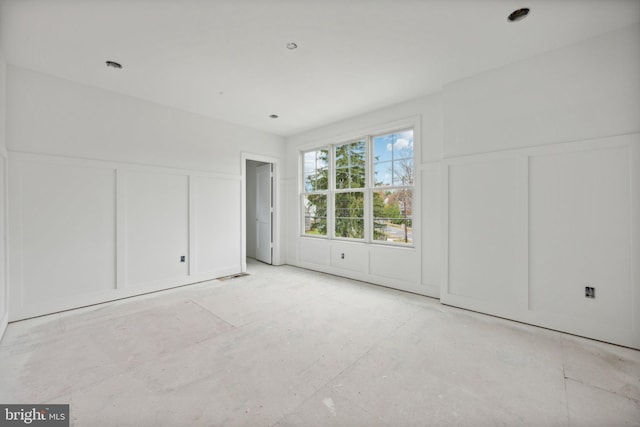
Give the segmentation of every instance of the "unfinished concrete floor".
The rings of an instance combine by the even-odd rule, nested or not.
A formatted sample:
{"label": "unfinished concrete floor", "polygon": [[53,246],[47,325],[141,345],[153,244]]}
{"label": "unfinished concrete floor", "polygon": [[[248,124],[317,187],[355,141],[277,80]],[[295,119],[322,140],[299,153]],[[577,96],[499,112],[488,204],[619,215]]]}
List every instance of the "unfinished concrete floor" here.
{"label": "unfinished concrete floor", "polygon": [[250,276],[223,281],[212,281],[169,291],[10,324],[0,346],[0,403],[70,403],[72,426],[330,426],[607,426],[640,425],[640,352],[440,305],[436,300],[290,267],[271,267],[254,262],[249,265]]}

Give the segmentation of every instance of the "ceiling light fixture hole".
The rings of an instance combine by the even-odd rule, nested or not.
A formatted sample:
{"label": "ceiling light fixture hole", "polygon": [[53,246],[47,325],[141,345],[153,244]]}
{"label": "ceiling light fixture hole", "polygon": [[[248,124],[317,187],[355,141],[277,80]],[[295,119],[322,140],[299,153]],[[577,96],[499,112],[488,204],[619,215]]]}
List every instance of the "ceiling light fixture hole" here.
{"label": "ceiling light fixture hole", "polygon": [[271,114],[269,117],[273,119],[276,119],[280,117],[276,114]]}
{"label": "ceiling light fixture hole", "polygon": [[293,42],[289,42],[286,47],[288,48],[286,49],[292,50],[296,49],[298,46],[297,44]]}
{"label": "ceiling light fixture hole", "polygon": [[121,64],[120,63],[108,60],[106,62],[107,67],[113,67],[111,68],[121,69],[123,68]]}
{"label": "ceiling light fixture hole", "polygon": [[515,22],[519,21],[523,19],[529,14],[530,10],[529,8],[523,8],[513,11],[508,17],[508,21],[511,22]]}

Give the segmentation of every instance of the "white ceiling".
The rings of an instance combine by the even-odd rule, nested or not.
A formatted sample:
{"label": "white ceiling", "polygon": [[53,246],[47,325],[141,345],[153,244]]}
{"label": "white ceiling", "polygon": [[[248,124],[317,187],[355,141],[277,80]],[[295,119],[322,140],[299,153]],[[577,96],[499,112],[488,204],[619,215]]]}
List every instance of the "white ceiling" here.
{"label": "white ceiling", "polygon": [[[8,63],[284,136],[437,91],[450,82],[639,22],[640,0],[476,0],[472,1],[362,0],[19,0],[0,0],[0,41]],[[520,7],[531,7],[530,17],[518,23],[507,23],[507,14]],[[123,63],[122,71],[105,67],[106,59]],[[289,51],[285,45],[293,40],[300,48]],[[269,119],[269,114],[280,114],[280,119]]]}

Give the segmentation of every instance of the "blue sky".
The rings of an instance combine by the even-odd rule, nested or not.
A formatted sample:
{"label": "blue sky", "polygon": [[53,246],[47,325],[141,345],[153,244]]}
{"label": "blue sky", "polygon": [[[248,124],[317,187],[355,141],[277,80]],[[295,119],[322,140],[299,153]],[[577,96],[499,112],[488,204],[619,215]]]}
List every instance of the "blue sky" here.
{"label": "blue sky", "polygon": [[[391,185],[391,160],[406,157],[413,157],[413,152],[414,140],[413,129],[377,136],[373,138],[374,160],[374,167],[376,174],[376,181],[381,181],[387,185]],[[321,161],[316,161],[316,151],[304,153],[304,165],[305,175],[312,173],[318,168],[327,167],[326,163]],[[392,183],[396,185],[401,183]]]}
{"label": "blue sky", "polygon": [[373,138],[374,152],[374,161],[375,181],[384,185],[397,185],[401,182],[392,182],[392,159],[396,160],[400,158],[413,157],[413,130],[409,130],[400,132],[378,136]]}
{"label": "blue sky", "polygon": [[[374,162],[379,161],[390,161],[392,158],[392,152],[396,159],[402,157],[407,157],[407,155],[401,155],[403,149],[410,149],[410,156],[412,156],[413,145],[414,141],[413,134],[413,129],[410,130],[378,136],[373,138],[374,148]],[[407,154],[407,150],[403,151]]]}

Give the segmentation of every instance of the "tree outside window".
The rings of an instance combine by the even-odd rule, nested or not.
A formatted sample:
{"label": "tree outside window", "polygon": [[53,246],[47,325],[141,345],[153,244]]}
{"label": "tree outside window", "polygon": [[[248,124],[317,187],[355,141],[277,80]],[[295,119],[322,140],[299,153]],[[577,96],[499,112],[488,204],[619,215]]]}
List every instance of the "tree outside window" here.
{"label": "tree outside window", "polygon": [[[338,238],[357,239],[380,243],[403,244],[413,244],[413,230],[412,226],[414,174],[413,128],[364,138],[360,140],[332,146],[330,150],[324,149],[303,152],[304,171],[302,200],[304,212],[304,234]],[[328,234],[328,224],[333,224],[332,235]],[[332,210],[328,211],[328,202],[332,203]]]}
{"label": "tree outside window", "polygon": [[412,214],[412,199],[414,180],[414,172],[413,129],[376,136],[373,139],[373,161],[374,167],[373,200],[374,209],[373,214],[374,230],[373,239],[377,241],[384,241],[409,244],[413,243]]}
{"label": "tree outside window", "polygon": [[328,173],[329,165],[328,150],[316,150],[304,153],[303,158],[303,183],[304,191],[303,195],[304,217],[304,234],[309,235],[320,235],[325,236],[327,233],[327,205]]}

